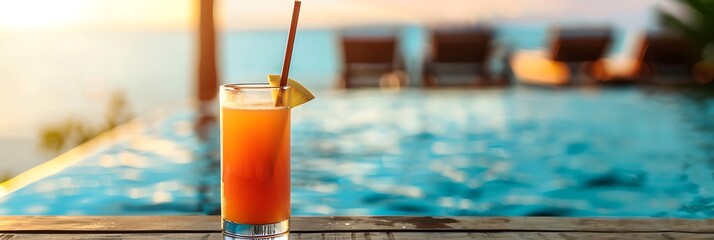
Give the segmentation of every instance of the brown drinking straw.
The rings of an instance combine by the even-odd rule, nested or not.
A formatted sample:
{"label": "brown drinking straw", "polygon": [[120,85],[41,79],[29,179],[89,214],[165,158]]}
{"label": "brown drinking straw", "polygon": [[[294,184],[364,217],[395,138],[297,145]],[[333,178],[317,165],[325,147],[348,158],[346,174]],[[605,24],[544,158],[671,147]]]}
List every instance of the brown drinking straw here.
{"label": "brown drinking straw", "polygon": [[293,49],[296,32],[301,2],[302,1],[296,0],[294,4],[291,23],[289,32],[282,70],[280,82],[280,87],[276,101],[275,106],[278,107],[282,106],[284,92],[283,88],[287,85],[288,77]]}

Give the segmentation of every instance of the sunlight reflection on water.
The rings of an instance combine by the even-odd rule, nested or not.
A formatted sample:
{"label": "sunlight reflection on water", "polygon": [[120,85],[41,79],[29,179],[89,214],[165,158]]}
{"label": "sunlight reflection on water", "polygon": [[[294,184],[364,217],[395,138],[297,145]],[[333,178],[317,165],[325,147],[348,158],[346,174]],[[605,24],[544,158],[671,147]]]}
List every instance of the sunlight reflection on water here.
{"label": "sunlight reflection on water", "polygon": [[[714,101],[708,100],[695,104],[678,94],[631,89],[604,89],[597,92],[578,90],[555,91],[540,89],[515,88],[506,90],[480,90],[408,91],[385,94],[373,91],[327,92],[318,95],[318,101],[293,110],[292,169],[292,211],[294,215],[445,215],[673,217],[702,218],[714,216],[714,179],[712,175],[712,122]],[[0,199],[0,213],[11,215],[33,214],[46,215],[80,214],[101,215],[216,214],[220,208],[217,128],[209,142],[200,144],[194,132],[186,132],[195,114],[188,110],[179,110],[147,122],[141,130],[105,149],[98,149],[81,162]]]}

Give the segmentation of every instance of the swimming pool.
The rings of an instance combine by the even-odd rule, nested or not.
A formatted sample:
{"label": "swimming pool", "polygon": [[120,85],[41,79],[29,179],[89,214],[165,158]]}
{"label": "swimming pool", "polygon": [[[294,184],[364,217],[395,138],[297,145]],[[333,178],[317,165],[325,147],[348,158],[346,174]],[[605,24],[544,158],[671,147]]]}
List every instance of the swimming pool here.
{"label": "swimming pool", "polygon": [[[698,218],[714,217],[714,120],[714,100],[661,89],[619,88],[548,89],[516,87],[507,89],[465,90],[410,90],[390,92],[372,90],[319,92],[317,100],[293,110],[293,181],[292,210],[294,215],[428,215],[669,217]],[[219,213],[218,193],[217,130],[208,142],[201,142],[191,129],[194,113],[186,107],[150,114],[124,127],[102,141],[73,155],[82,157],[67,160],[67,167],[0,198],[0,215],[158,215]]]}

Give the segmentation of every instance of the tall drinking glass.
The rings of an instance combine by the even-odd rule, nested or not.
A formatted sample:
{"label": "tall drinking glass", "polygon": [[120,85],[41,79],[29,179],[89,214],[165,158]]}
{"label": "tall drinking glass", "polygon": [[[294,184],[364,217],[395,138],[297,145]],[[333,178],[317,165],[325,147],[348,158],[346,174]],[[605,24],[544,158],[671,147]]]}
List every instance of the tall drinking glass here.
{"label": "tall drinking glass", "polygon": [[[272,87],[266,84],[252,84],[227,84],[220,87],[221,160],[222,222],[224,237],[229,238],[271,238],[288,232],[290,212],[290,110],[288,103],[289,86],[281,87]],[[282,99],[282,104],[276,104],[276,99]],[[283,97],[276,97],[281,93]]]}

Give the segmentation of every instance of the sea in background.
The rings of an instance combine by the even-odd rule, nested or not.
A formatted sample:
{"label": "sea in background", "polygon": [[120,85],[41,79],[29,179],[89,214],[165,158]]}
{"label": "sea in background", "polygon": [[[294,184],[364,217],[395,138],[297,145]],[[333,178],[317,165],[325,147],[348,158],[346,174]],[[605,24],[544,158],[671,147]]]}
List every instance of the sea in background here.
{"label": "sea in background", "polygon": [[[193,94],[196,73],[197,49],[196,35],[192,32],[71,32],[49,33],[0,33],[0,120],[0,174],[15,175],[53,158],[54,154],[41,151],[38,147],[39,135],[42,128],[69,119],[77,119],[94,126],[104,120],[110,96],[116,92],[123,92],[135,116],[154,109],[176,105],[189,99]],[[219,74],[221,82],[246,82],[265,81],[266,73],[280,73],[286,37],[285,31],[234,31],[219,33]],[[331,29],[301,30],[296,40],[290,77],[298,79],[310,89],[327,89],[334,86],[341,65],[339,43],[340,31]],[[548,37],[548,24],[522,24],[495,27],[498,39],[496,55],[502,54],[508,50],[545,48]],[[407,67],[412,74],[412,85],[419,85],[420,80],[413,73],[418,72],[427,46],[428,30],[420,26],[400,26],[398,32]],[[616,29],[609,56],[630,54],[639,33]],[[494,59],[494,68],[503,67],[498,59]]]}

